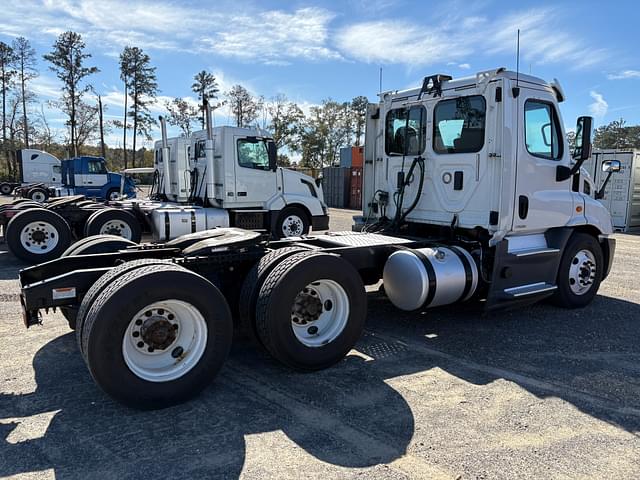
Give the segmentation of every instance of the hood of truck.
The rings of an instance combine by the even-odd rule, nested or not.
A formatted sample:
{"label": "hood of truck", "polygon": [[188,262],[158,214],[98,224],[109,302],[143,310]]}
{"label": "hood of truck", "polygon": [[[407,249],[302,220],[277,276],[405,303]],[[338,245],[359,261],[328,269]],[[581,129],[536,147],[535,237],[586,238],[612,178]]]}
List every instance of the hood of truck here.
{"label": "hood of truck", "polygon": [[279,168],[283,179],[283,193],[297,194],[315,197],[324,205],[324,198],[321,181],[316,183],[316,179],[312,177],[290,169],[284,168]]}

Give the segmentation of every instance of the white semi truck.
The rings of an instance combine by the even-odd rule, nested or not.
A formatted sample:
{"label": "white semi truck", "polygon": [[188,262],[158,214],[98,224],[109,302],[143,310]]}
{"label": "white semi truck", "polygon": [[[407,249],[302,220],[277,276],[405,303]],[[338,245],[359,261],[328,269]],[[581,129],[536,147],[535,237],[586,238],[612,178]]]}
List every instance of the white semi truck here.
{"label": "white semi truck", "polygon": [[61,161],[55,156],[43,151],[35,149],[21,149],[16,152],[18,171],[18,179],[14,182],[4,181],[0,182],[0,194],[5,195],[10,195],[18,187],[32,187],[27,190],[38,189],[33,191],[30,197],[34,196],[37,201],[45,201],[46,191],[49,187],[54,187],[62,185],[62,174]]}
{"label": "white semi truck", "polygon": [[[207,231],[152,246],[140,246],[88,256],[74,254],[20,271],[21,297],[26,326],[41,323],[41,309],[61,307],[75,332],[82,355],[97,385],[120,402],[139,408],[161,408],[191,398],[215,377],[229,352],[234,320],[278,361],[297,370],[318,370],[337,363],[352,349],[362,333],[367,313],[366,285],[382,284],[384,292],[398,309],[420,312],[432,307],[479,299],[487,310],[519,307],[548,298],[563,308],[580,308],[591,302],[611,268],[615,247],[609,213],[594,197],[595,189],[583,180],[580,167],[590,153],[591,117],[579,117],[575,152],[569,151],[558,106],[565,96],[558,83],[499,69],[456,80],[443,74],[427,76],[420,88],[382,93],[379,103],[368,107],[365,152],[363,213],[354,227],[361,232],[338,232],[269,242],[254,232],[232,228]],[[203,172],[208,194],[217,199],[225,196]],[[612,161],[602,168],[615,172],[620,166]]]}
{"label": "white semi truck", "polygon": [[273,140],[262,132],[255,129],[227,127],[212,128],[210,112],[208,128],[189,137],[167,138],[165,124],[161,117],[163,139],[155,144],[154,179],[149,199],[126,199],[101,203],[90,201],[81,195],[55,199],[42,205],[26,202],[0,207],[0,220],[9,249],[16,256],[31,263],[39,263],[59,257],[69,248],[74,240],[102,234],[122,237],[119,241],[113,238],[105,244],[93,242],[83,243],[82,252],[98,253],[117,244],[122,247],[139,242],[143,233],[150,233],[156,242],[167,242],[182,235],[222,227],[237,227],[263,231],[276,238],[304,236],[311,230],[327,230],[329,219],[320,182],[311,177],[276,166],[277,153]]}

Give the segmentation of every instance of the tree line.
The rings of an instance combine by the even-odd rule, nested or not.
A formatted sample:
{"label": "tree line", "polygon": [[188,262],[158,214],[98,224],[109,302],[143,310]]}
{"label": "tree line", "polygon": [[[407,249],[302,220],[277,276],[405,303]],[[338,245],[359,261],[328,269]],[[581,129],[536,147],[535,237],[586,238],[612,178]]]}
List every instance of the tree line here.
{"label": "tree line", "polygon": [[[0,41],[0,87],[2,110],[2,139],[0,175],[16,178],[17,174],[16,150],[20,148],[40,148],[60,157],[88,154],[104,156],[114,169],[148,165],[152,162],[152,154],[139,144],[152,140],[151,134],[158,121],[151,115],[150,109],[156,102],[160,91],[154,66],[148,53],[136,46],[126,46],[119,55],[118,66],[123,88],[124,113],[121,119],[105,121],[102,96],[93,82],[100,70],[94,65],[81,34],[68,30],[57,37],[50,50],[42,56],[49,70],[54,73],[60,85],[60,98],[42,104],[32,88],[32,81],[39,75],[36,51],[27,38],[19,37],[10,44]],[[205,129],[205,103],[209,102],[213,109],[226,109],[236,126],[261,128],[273,136],[281,152],[279,156],[282,165],[290,165],[290,156],[297,155],[302,166],[319,167],[337,163],[340,148],[353,143],[359,145],[363,140],[367,98],[360,95],[348,103],[327,99],[314,106],[305,114],[298,104],[280,94],[268,99],[254,95],[242,85],[235,85],[222,93],[214,73],[203,70],[194,75],[191,90],[197,99],[197,104],[190,98],[177,97],[164,102],[168,123],[177,127],[187,137],[197,128]],[[61,136],[51,127],[45,114],[45,106],[61,111],[65,116],[65,130]],[[105,145],[104,137],[115,130],[122,131],[122,148]]]}

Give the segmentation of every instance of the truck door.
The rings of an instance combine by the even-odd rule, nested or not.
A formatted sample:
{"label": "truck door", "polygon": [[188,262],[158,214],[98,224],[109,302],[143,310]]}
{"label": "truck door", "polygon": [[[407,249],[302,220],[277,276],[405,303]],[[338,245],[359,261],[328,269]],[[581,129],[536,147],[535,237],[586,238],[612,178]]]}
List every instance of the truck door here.
{"label": "truck door", "polygon": [[520,93],[515,102],[517,123],[517,144],[516,187],[514,203],[513,224],[513,231],[542,231],[548,228],[565,225],[571,219],[574,207],[571,189],[571,180],[556,181],[556,172],[558,165],[570,166],[570,156],[562,127],[562,123],[555,99],[551,91],[540,88],[521,88]]}
{"label": "truck door", "polygon": [[[104,161],[100,159],[83,159],[81,180],[82,182],[81,186],[85,191],[84,195],[100,197],[102,188],[108,181],[108,174]],[[78,184],[76,180],[76,188]]]}
{"label": "truck door", "polygon": [[[278,193],[276,173],[269,168],[269,161],[267,145],[263,138],[234,136],[236,160],[235,169],[235,203],[245,207],[264,207],[266,201]],[[232,200],[228,197],[227,203]]]}

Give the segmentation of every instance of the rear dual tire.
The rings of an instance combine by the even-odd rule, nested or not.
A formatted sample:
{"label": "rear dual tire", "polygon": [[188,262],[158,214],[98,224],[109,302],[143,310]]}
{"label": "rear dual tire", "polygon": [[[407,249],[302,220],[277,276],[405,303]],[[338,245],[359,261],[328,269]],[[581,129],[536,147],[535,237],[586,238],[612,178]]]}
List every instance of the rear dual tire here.
{"label": "rear dual tire", "polygon": [[134,215],[124,210],[113,208],[103,208],[94,212],[87,220],[85,224],[84,231],[85,237],[108,234],[117,236],[139,243],[142,236],[142,230],[139,222]]}
{"label": "rear dual tire", "polygon": [[304,371],[320,370],[329,367],[344,358],[362,335],[367,311],[366,293],[360,276],[353,266],[338,256],[330,254],[305,252],[294,254],[280,261],[265,278],[260,288],[256,303],[255,328],[260,341],[273,357],[289,367]]}
{"label": "rear dual tire", "polygon": [[231,315],[225,299],[217,288],[203,277],[176,265],[161,264],[140,266],[120,275],[96,295],[82,323],[82,347],[87,365],[96,383],[108,394],[126,405],[144,409],[162,408],[188,400],[205,388],[217,374],[228,354],[232,339],[232,324]]}
{"label": "rear dual tire", "polygon": [[6,238],[9,249],[15,256],[29,263],[41,263],[57,258],[70,246],[72,239],[71,229],[67,222],[59,215],[53,211],[41,208],[28,208],[14,216],[7,225]]}

